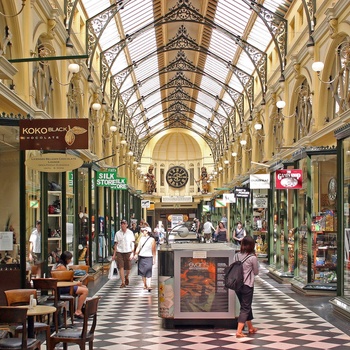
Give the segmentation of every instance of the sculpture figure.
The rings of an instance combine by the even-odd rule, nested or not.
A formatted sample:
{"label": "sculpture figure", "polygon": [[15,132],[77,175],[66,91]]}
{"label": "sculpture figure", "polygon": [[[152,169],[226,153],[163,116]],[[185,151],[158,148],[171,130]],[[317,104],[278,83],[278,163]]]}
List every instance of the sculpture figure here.
{"label": "sculpture figure", "polygon": [[206,167],[201,167],[201,175],[199,181],[203,182],[202,183],[202,194],[207,194],[209,190],[209,178]]}
{"label": "sculpture figure", "polygon": [[155,177],[153,173],[154,167],[153,165],[150,165],[148,169],[148,171],[146,175],[146,192],[150,194],[157,191],[156,188],[156,182]]}

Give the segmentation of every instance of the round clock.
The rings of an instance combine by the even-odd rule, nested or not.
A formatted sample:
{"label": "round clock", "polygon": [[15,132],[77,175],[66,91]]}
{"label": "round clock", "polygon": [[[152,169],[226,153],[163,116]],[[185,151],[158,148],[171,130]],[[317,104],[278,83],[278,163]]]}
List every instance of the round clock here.
{"label": "round clock", "polygon": [[328,186],[328,196],[329,200],[334,201],[336,199],[337,195],[337,183],[335,178],[331,178],[329,181]]}
{"label": "round clock", "polygon": [[185,186],[188,181],[188,177],[189,177],[187,170],[183,167],[179,166],[173,166],[167,171],[166,175],[166,179],[168,183],[171,187],[178,188]]}

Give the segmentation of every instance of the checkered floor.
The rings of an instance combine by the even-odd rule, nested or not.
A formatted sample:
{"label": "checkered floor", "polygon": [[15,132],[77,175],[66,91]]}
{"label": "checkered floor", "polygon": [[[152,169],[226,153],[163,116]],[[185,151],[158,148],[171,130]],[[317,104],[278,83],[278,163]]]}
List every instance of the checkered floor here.
{"label": "checkered floor", "polygon": [[[246,338],[236,339],[234,329],[183,328],[179,329],[163,329],[161,320],[158,316],[156,277],[158,272],[154,269],[153,285],[154,289],[150,292],[144,291],[140,276],[136,276],[136,267],[133,267],[129,286],[123,289],[119,288],[120,283],[118,279],[107,282],[96,294],[102,297],[99,307],[98,325],[95,334],[94,349],[111,349],[125,350],[142,349],[146,350],[197,349],[203,350],[210,349],[309,349],[350,349],[350,337],[315,313],[273,286],[265,276],[266,270],[261,269],[261,276],[256,279],[253,309],[254,313],[254,326],[259,329],[258,333]],[[75,345],[68,349],[79,349]]]}

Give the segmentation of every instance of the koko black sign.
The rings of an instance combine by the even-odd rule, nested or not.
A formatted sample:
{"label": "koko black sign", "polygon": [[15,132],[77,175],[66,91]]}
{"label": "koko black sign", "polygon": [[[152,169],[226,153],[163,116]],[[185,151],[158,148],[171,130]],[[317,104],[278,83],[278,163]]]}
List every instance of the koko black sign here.
{"label": "koko black sign", "polygon": [[19,125],[20,127],[20,150],[43,150],[47,151],[52,150],[79,149],[88,149],[88,118],[82,119],[41,119],[21,120]]}

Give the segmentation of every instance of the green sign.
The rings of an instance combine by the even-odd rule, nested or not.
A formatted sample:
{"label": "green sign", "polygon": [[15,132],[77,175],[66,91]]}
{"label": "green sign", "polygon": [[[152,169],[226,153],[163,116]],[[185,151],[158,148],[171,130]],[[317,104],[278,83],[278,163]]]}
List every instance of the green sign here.
{"label": "green sign", "polygon": [[107,171],[100,171],[96,172],[96,186],[101,187],[111,187],[111,189],[122,190],[126,190],[128,189],[127,180],[126,178],[118,178],[116,169],[110,169]]}
{"label": "green sign", "polygon": [[68,185],[69,187],[73,187],[73,173],[74,172],[70,171],[68,173]]}

